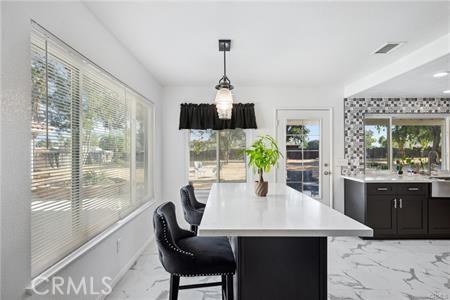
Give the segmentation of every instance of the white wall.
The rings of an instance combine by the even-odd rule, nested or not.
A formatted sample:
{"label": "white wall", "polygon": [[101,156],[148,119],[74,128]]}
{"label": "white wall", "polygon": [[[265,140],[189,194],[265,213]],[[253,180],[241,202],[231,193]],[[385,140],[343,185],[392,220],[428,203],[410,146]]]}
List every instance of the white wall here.
{"label": "white wall", "polygon": [[[156,199],[160,199],[161,191],[161,122],[160,87],[154,79],[116,39],[99,22],[82,3],[74,2],[7,2],[1,1],[2,48],[1,58],[2,74],[2,90],[0,134],[1,140],[1,255],[1,298],[6,300],[29,299],[24,293],[24,289],[30,282],[30,138],[31,113],[30,46],[30,19],[34,20],[59,37],[80,52],[155,103],[157,120],[156,137],[157,150],[155,156]],[[114,277],[139,250],[152,235],[151,216],[152,209],[149,208],[131,222],[127,224],[88,253],[74,262],[61,272],[61,275],[77,278],[82,275],[106,275]],[[115,245],[118,238],[122,239],[123,249],[117,254]]]}
{"label": "white wall", "polygon": [[[281,108],[332,108],[333,112],[334,160],[344,157],[343,87],[304,88],[274,87],[245,87],[235,84],[236,88],[234,92],[236,102],[251,102],[255,103],[256,116],[259,130],[252,135],[256,136],[263,132],[275,136],[275,110]],[[205,87],[164,87],[163,92],[163,126],[164,130],[163,147],[163,163],[164,167],[163,178],[163,197],[165,201],[172,201],[178,204],[180,202],[179,195],[179,187],[187,182],[187,171],[188,163],[186,149],[186,131],[178,131],[179,105],[184,102],[202,103],[209,103],[213,101],[215,94],[213,85]],[[343,212],[344,204],[343,181],[337,174],[341,171],[335,167],[334,186],[334,207]],[[268,180],[274,178],[269,176]]]}

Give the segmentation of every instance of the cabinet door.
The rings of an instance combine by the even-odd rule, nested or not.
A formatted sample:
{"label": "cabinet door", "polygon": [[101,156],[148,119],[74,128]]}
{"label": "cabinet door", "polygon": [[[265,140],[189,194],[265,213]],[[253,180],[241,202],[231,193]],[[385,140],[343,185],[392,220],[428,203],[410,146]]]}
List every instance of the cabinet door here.
{"label": "cabinet door", "polygon": [[368,195],[367,198],[366,221],[367,226],[371,227],[374,231],[374,236],[379,236],[394,235],[397,231],[397,227],[396,210],[394,207],[394,200],[395,196],[391,195]]}
{"label": "cabinet door", "polygon": [[404,235],[427,234],[427,197],[423,195],[398,195],[397,221],[398,235]]}
{"label": "cabinet door", "polygon": [[450,198],[430,198],[428,208],[429,206],[429,233],[433,235],[443,235],[450,236]]}

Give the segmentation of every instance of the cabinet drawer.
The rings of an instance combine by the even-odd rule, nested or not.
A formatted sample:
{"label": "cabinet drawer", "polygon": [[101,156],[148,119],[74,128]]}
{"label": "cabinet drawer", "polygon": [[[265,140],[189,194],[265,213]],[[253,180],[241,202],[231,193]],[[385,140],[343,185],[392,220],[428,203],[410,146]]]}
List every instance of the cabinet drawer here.
{"label": "cabinet drawer", "polygon": [[379,183],[370,183],[372,184],[367,184],[367,192],[368,194],[377,195],[381,195],[385,194],[387,195],[396,193],[395,185],[391,184]]}
{"label": "cabinet drawer", "polygon": [[398,193],[398,194],[407,195],[428,195],[428,188],[429,184],[425,183],[403,183],[398,185],[397,189]]}

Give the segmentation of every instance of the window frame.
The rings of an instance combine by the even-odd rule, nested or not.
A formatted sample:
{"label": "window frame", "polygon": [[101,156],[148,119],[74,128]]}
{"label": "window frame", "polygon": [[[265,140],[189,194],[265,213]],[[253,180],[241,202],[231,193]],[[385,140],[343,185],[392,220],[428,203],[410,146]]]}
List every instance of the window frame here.
{"label": "window frame", "polygon": [[363,129],[363,134],[365,138],[366,119],[384,119],[389,120],[388,131],[388,170],[379,170],[367,168],[366,151],[366,142],[364,137],[364,173],[372,173],[376,172],[385,173],[393,173],[393,157],[392,136],[393,120],[398,119],[441,119],[445,121],[444,131],[442,134],[444,138],[442,142],[442,157],[440,157],[443,166],[446,170],[450,170],[450,114],[444,113],[440,113],[436,114],[367,114],[364,116]]}
{"label": "window frame", "polygon": [[[136,124],[137,120],[136,115],[136,104],[139,103],[147,107],[148,110],[147,115],[148,125],[150,129],[146,136],[147,140],[147,151],[149,151],[147,158],[147,162],[146,166],[148,171],[148,180],[151,184],[148,185],[149,190],[141,202],[147,202],[155,199],[155,179],[154,160],[156,148],[155,141],[155,131],[156,127],[155,118],[156,116],[155,111],[155,107],[151,101],[150,105],[146,101],[150,101],[145,98],[131,89],[127,88],[125,93],[135,93],[142,98],[132,102],[131,113],[131,136],[136,136]],[[131,176],[133,184],[132,185],[132,201],[135,201],[136,189],[135,173],[136,167],[136,139],[132,137],[131,142],[132,167],[131,168],[132,172]]]}
{"label": "window frame", "polygon": [[[156,119],[155,103],[144,96],[85,56],[32,20],[30,28],[30,34],[38,36],[44,40],[46,45],[48,40],[62,48],[53,54],[59,59],[71,61],[69,56],[74,55],[72,64],[77,64],[79,60],[93,66],[97,71],[115,81],[124,90],[125,94],[130,93],[134,94],[133,100],[126,100],[128,106],[130,143],[129,149],[130,153],[130,206],[132,208],[125,211],[120,210],[118,220],[112,223],[93,236],[88,238],[81,244],[72,251],[35,274],[30,274],[32,277],[31,287],[41,283],[51,276],[58,272],[87,251],[94,247],[111,234],[136,217],[146,209],[155,203],[155,161],[156,145],[155,141]],[[137,102],[139,102],[147,107],[148,125],[147,123],[148,132],[146,133],[148,154],[146,164],[148,175],[148,193],[141,199],[137,199],[135,194],[136,186],[135,175],[136,167],[136,151],[135,146],[136,120],[135,107]],[[86,65],[82,64],[76,66],[80,75],[78,89],[80,96],[80,101],[76,103],[71,99],[71,106],[76,107],[78,122],[76,125],[79,131],[78,138],[78,148],[81,147],[81,137],[83,128],[82,121],[82,108],[81,93],[82,89],[81,76]],[[71,199],[71,205],[80,205],[81,197],[77,199]],[[81,165],[71,171],[81,173]],[[30,38],[30,53],[35,41]],[[31,161],[30,170],[30,177],[32,171],[33,161]],[[82,176],[78,175],[78,181],[82,181]],[[71,121],[71,130],[73,130],[73,125]],[[30,267],[32,262],[30,255]],[[45,47],[46,54],[47,56],[47,47]]]}

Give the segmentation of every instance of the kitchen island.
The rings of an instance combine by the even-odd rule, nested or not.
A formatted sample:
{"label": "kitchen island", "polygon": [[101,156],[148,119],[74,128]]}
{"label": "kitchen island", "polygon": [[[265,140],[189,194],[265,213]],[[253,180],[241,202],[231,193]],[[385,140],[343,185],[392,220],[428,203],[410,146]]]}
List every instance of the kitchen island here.
{"label": "kitchen island", "polygon": [[231,239],[237,263],[237,275],[235,279],[236,295],[238,300],[259,299],[318,299],[322,300],[327,299],[327,236],[361,236],[370,237],[373,233],[372,229],[307,196],[283,184],[270,183],[268,197],[256,197],[253,184],[237,183],[219,183],[212,186],[199,231],[199,236],[227,236]]}

